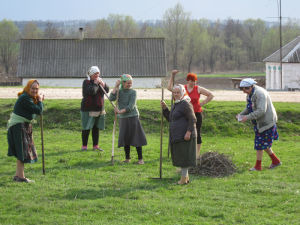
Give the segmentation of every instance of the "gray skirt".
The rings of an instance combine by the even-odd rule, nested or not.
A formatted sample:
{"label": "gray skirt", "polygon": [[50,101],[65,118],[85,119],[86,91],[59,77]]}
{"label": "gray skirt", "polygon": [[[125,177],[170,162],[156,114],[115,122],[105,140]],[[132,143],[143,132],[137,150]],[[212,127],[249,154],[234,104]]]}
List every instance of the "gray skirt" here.
{"label": "gray skirt", "polygon": [[119,132],[118,147],[123,147],[127,145],[137,147],[139,147],[147,145],[147,142],[145,134],[143,129],[137,116],[133,117],[123,118],[119,118]]}

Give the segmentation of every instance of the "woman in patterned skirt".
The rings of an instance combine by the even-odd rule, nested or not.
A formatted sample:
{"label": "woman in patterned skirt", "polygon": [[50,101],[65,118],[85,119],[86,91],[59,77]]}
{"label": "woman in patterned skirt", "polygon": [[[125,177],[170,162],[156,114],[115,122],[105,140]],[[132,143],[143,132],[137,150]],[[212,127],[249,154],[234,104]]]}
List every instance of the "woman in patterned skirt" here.
{"label": "woman in patterned skirt", "polygon": [[256,163],[254,167],[249,170],[254,171],[261,171],[262,169],[261,164],[264,150],[268,154],[272,161],[271,165],[269,166],[269,170],[281,165],[280,161],[272,150],[271,148],[274,140],[278,140],[278,135],[276,123],[277,121],[277,115],[268,92],[263,88],[255,85],[257,82],[250,78],[245,78],[240,83],[240,88],[243,92],[247,94],[247,107],[239,114],[235,117],[241,122],[245,122],[250,119],[253,123],[255,135],[255,144],[254,148],[256,151],[257,158]]}
{"label": "woman in patterned skirt", "polygon": [[23,91],[18,93],[18,98],[15,104],[14,109],[12,113],[8,122],[8,131],[7,135],[8,143],[8,156],[14,156],[17,158],[17,162],[16,173],[13,180],[17,182],[25,182],[29,183],[34,181],[29,179],[25,177],[24,172],[24,163],[33,163],[37,161],[37,155],[33,140],[31,120],[35,118],[36,115],[42,114],[43,108],[42,102],[45,96],[38,94],[39,90],[39,84],[37,80],[29,80],[26,86]]}

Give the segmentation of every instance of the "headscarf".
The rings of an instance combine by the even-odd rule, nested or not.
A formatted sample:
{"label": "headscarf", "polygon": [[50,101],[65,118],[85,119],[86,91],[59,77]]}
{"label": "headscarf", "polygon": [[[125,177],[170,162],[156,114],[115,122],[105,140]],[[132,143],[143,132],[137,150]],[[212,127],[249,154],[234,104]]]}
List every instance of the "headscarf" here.
{"label": "headscarf", "polygon": [[251,87],[252,85],[258,83],[256,81],[251,78],[246,78],[244,79],[240,82],[239,88],[240,87]]}
{"label": "headscarf", "polygon": [[123,74],[123,76],[122,74],[120,78],[121,82],[121,85],[120,89],[123,89],[123,82],[125,82],[129,80],[132,80],[132,76],[128,74]]}
{"label": "headscarf", "polygon": [[38,100],[38,95],[34,97],[30,95],[30,89],[33,83],[37,83],[39,85],[38,81],[33,79],[31,81],[30,79],[27,83],[27,84],[21,92],[18,92],[18,96],[22,95],[24,92],[28,94],[33,100],[34,104],[37,104]]}
{"label": "headscarf", "polygon": [[175,103],[178,103],[182,101],[183,100],[187,100],[185,101],[190,102],[191,100],[189,96],[187,95],[185,87],[181,84],[176,84],[175,86],[174,84],[173,91],[175,88],[179,88],[180,90],[180,95],[181,93],[180,98],[181,99],[175,100]]}
{"label": "headscarf", "polygon": [[100,68],[99,70],[98,66],[94,66],[90,67],[90,69],[88,71],[87,75],[87,79],[90,80],[90,76],[94,75],[94,74],[99,72],[100,74]]}

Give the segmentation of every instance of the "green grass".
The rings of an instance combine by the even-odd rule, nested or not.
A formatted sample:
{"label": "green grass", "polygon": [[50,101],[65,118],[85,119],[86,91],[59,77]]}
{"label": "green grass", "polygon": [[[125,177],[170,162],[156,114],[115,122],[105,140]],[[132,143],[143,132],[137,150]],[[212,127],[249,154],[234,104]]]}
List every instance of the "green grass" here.
{"label": "green grass", "polygon": [[[275,103],[279,118],[278,124],[280,140],[274,143],[273,149],[282,161],[284,165],[273,170],[266,169],[270,163],[269,158],[264,154],[262,172],[249,172],[248,168],[252,167],[255,160],[255,152],[253,148],[253,132],[250,124],[240,124],[235,121],[234,116],[245,106],[245,102],[212,102],[205,107],[203,129],[203,152],[216,151],[230,156],[237,167],[237,172],[231,176],[222,178],[203,177],[191,175],[191,184],[183,186],[173,184],[180,178],[167,155],[167,124],[164,128],[163,163],[162,177],[167,179],[150,179],[159,177],[160,121],[159,101],[149,100],[138,101],[141,118],[147,137],[148,145],[143,148],[145,165],[136,165],[137,157],[136,150],[132,149],[132,163],[124,165],[120,162],[124,159],[124,152],[116,149],[115,164],[111,165],[112,118],[110,105],[106,102],[107,109],[106,130],[100,132],[100,144],[106,151],[101,154],[90,149],[86,152],[80,152],[81,141],[79,105],[81,100],[49,100],[45,101],[44,126],[44,136],[46,167],[46,176],[42,175],[41,157],[38,163],[25,165],[26,176],[35,180],[35,184],[25,184],[12,182],[16,162],[15,158],[6,156],[7,152],[6,132],[5,127],[7,118],[13,107],[15,100],[11,99],[6,100],[0,99],[0,138],[1,142],[0,161],[0,224],[300,224],[299,216],[300,212],[300,173],[299,159],[300,155],[300,103]],[[34,139],[39,154],[41,155],[41,145],[39,124],[34,125]]]}

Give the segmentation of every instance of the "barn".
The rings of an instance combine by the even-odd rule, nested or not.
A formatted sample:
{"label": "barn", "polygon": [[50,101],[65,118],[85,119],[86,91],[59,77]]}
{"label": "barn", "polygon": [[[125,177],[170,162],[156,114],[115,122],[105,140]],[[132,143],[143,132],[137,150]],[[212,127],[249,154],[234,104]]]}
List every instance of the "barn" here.
{"label": "barn", "polygon": [[266,88],[270,90],[300,90],[300,36],[299,36],[284,46],[282,48],[282,79],[280,71],[281,70],[280,63],[280,50],[278,50],[263,60],[265,62],[266,70]]}
{"label": "barn", "polygon": [[81,87],[88,70],[92,66],[99,66],[102,78],[107,82],[109,86],[113,86],[115,82],[122,74],[127,73],[132,75],[134,79],[133,84],[134,88],[151,88],[160,87],[162,79],[166,76],[166,62],[164,38],[114,38],[106,39],[85,38],[81,39],[22,39],[20,45],[20,53],[18,63],[17,77],[22,78],[22,84],[25,85],[29,79],[38,79],[41,86],[70,87]]}

